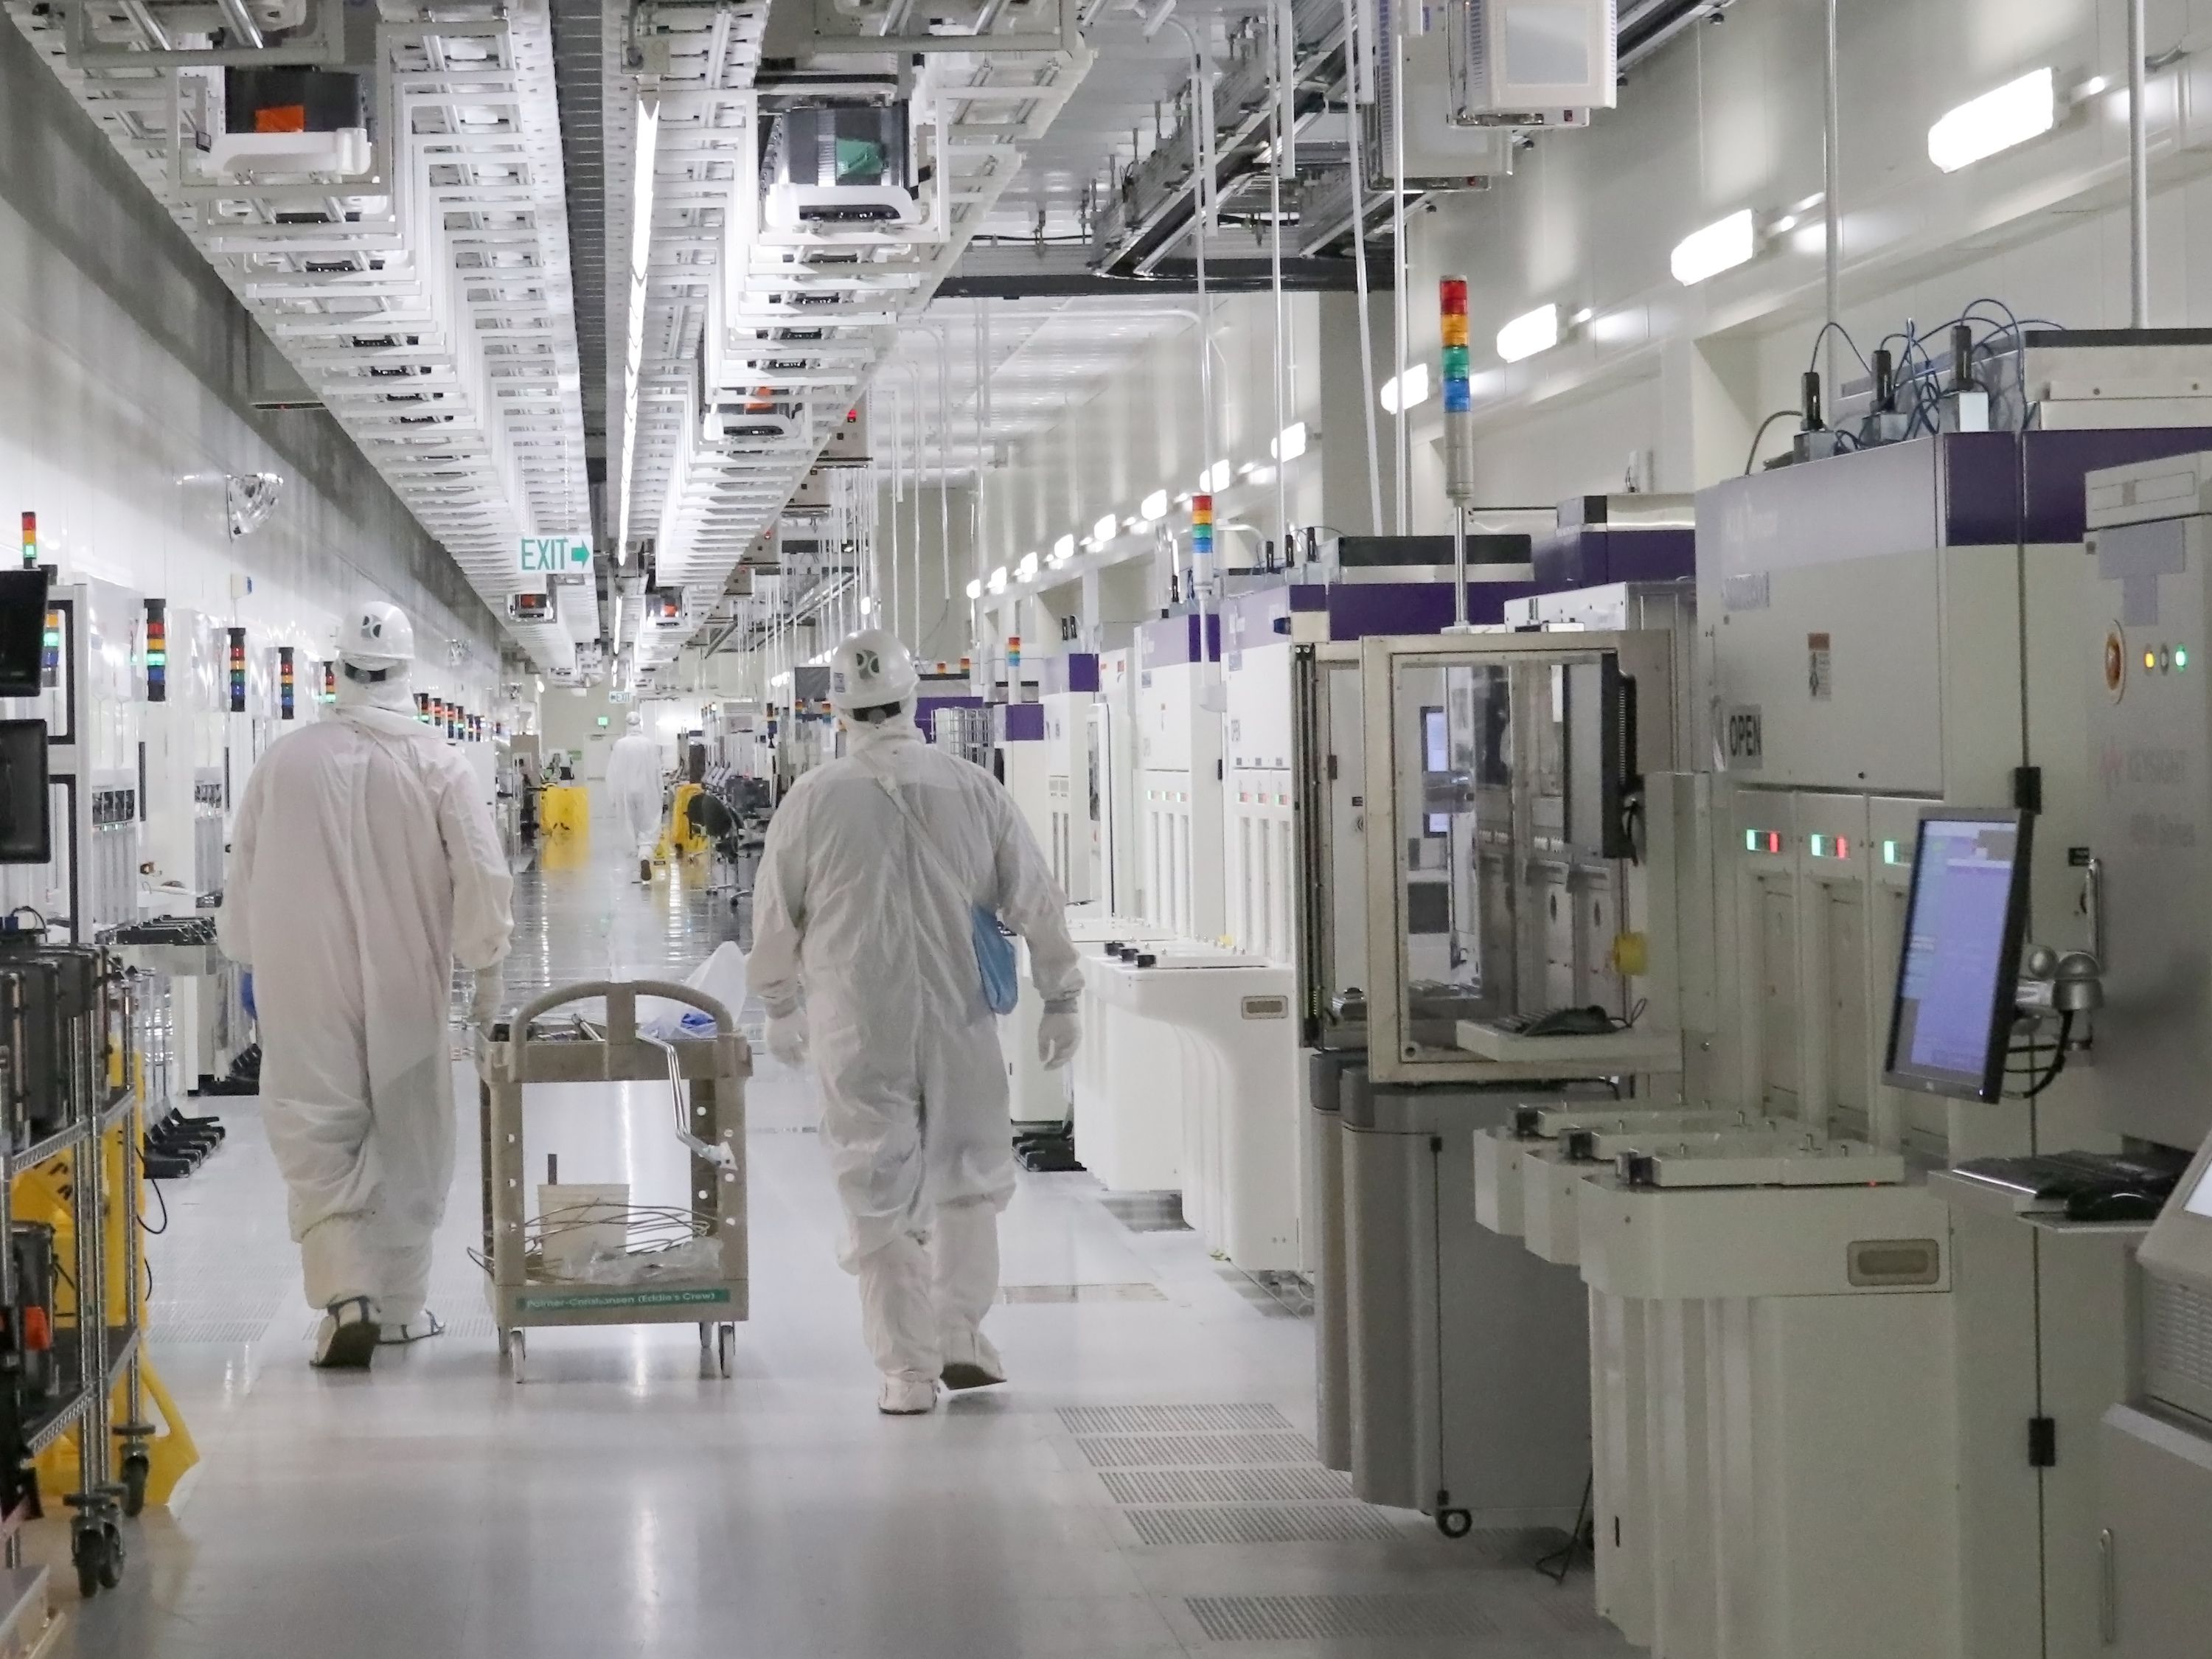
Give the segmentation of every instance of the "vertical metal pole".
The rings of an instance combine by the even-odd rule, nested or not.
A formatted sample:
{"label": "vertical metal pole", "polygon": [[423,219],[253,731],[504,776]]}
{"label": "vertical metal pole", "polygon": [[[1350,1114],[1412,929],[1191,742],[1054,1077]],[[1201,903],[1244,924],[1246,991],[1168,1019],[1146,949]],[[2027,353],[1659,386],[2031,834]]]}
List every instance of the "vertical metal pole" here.
{"label": "vertical metal pole", "polygon": [[1206,254],[1206,237],[1212,225],[1215,206],[1215,159],[1212,94],[1203,53],[1196,33],[1178,19],[1170,18],[1167,22],[1182,33],[1191,51],[1193,117],[1198,137],[1194,158],[1198,164],[1198,178],[1193,202],[1197,221],[1193,237],[1201,339],[1200,361],[1202,433],[1200,490],[1211,489],[1210,471],[1218,453],[1212,379],[1213,313]]}
{"label": "vertical metal pole", "polygon": [[1839,80],[1838,0],[1825,0],[1824,218],[1825,227],[1825,295],[1827,327],[1825,332],[1826,396],[1832,400],[1840,389],[1837,354],[1840,300],[1840,239],[1839,154],[1841,131]]}
{"label": "vertical metal pole", "polygon": [[2149,285],[2147,74],[2145,58],[2145,0],[2128,0],[2126,41],[2128,58],[2130,268],[2130,326],[2139,329],[2149,326]]}
{"label": "vertical metal pole", "polygon": [[890,518],[889,531],[889,578],[885,626],[896,635],[899,631],[899,510],[903,496],[902,453],[900,441],[903,430],[902,411],[904,400],[894,392],[891,395]]}
{"label": "vertical metal pole", "polygon": [[944,331],[934,331],[939,350],[937,447],[939,470],[940,545],[945,592],[949,608],[954,591],[951,551],[949,494],[950,453],[949,345]]}
{"label": "vertical metal pole", "polygon": [[1406,241],[1405,182],[1404,47],[1402,6],[1392,5],[1393,75],[1391,83],[1395,355],[1394,373],[1399,385],[1395,416],[1395,532],[1401,537],[1410,533],[1410,459],[1409,433],[1405,395],[1410,327],[1406,302],[1409,262]]}
{"label": "vertical metal pole", "polygon": [[1361,368],[1361,404],[1364,420],[1370,534],[1383,534],[1376,397],[1376,386],[1373,371],[1364,198],[1366,161],[1363,155],[1361,106],[1361,47],[1356,0],[1344,0],[1349,152],[1353,219],[1353,248]]}
{"label": "vertical metal pole", "polygon": [[1282,264],[1282,204],[1280,185],[1284,173],[1285,152],[1291,139],[1292,125],[1285,118],[1285,103],[1291,95],[1291,82],[1285,60],[1291,32],[1287,21],[1288,0],[1279,0],[1269,12],[1271,108],[1269,186],[1271,231],[1270,252],[1274,339],[1274,425],[1278,435],[1273,444],[1278,550],[1286,568],[1289,562],[1287,457],[1283,454],[1280,434],[1288,426],[1285,386],[1289,333],[1285,315]]}

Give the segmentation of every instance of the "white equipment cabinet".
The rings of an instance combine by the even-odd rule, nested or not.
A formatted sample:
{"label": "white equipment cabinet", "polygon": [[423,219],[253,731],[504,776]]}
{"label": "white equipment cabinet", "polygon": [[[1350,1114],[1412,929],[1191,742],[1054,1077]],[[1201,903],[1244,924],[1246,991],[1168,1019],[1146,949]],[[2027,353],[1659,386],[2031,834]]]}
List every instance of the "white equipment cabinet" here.
{"label": "white equipment cabinet", "polygon": [[1171,1069],[1182,1109],[1180,1179],[1184,1217],[1212,1251],[1247,1271],[1294,1271],[1300,1266],[1297,1052],[1291,1040],[1291,969],[1232,952],[1175,953],[1152,959],[1150,951],[1099,963],[1098,997],[1123,1037],[1137,1036]]}
{"label": "white equipment cabinet", "polygon": [[1292,770],[1292,681],[1287,587],[1274,587],[1233,596],[1224,605],[1225,720],[1224,808],[1228,895],[1227,939],[1236,948],[1271,962],[1290,963],[1294,957],[1297,871]]}
{"label": "white equipment cabinet", "polygon": [[1102,793],[1092,739],[1094,715],[1098,712],[1099,661],[1091,653],[1073,653],[1044,659],[1041,703],[1043,716],[1047,821],[1042,842],[1055,879],[1070,904],[1085,904],[1103,898]]}
{"label": "white equipment cabinet", "polygon": [[2093,601],[2083,608],[2075,645],[2089,673],[2090,739],[2100,776],[2093,894],[2106,1003],[2096,1015],[2097,1064],[2092,1075],[2106,1120],[2125,1134],[2164,1146],[2198,1148],[2143,1242],[2124,1304],[2134,1325],[2114,1345],[2130,1375],[2095,1436],[2100,1496],[2094,1535],[2071,1540],[2097,1563],[2099,1653],[2134,1659],[2200,1654],[2212,1638],[2212,1109],[2206,1105],[2205,1058],[2212,1049],[2212,983],[2205,971],[2208,895],[2212,895],[2212,726],[2202,678],[2212,657],[2212,454],[2195,453],[2091,475],[2087,489]]}
{"label": "white equipment cabinet", "polygon": [[1133,698],[1138,747],[1135,786],[1144,916],[1180,938],[1216,942],[1225,928],[1221,715],[1209,702],[1218,699],[1218,616],[1206,619],[1206,649],[1200,653],[1200,620],[1194,614],[1144,623],[1138,632],[1139,675]]}

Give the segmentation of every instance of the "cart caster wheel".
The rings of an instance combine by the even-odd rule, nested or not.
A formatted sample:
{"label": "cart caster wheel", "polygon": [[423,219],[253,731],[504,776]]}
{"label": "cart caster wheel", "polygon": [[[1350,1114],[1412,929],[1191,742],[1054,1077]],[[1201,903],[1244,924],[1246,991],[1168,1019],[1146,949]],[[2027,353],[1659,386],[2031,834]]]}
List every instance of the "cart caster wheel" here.
{"label": "cart caster wheel", "polygon": [[150,1457],[143,1451],[133,1451],[124,1457],[121,1473],[124,1489],[122,1509],[125,1516],[134,1518],[141,1515],[144,1510],[150,1476]]}
{"label": "cart caster wheel", "polygon": [[1436,1518],[1439,1530],[1445,1537],[1455,1540],[1465,1538],[1471,1531],[1473,1525],[1471,1513],[1466,1510],[1455,1509],[1446,1509],[1439,1511]]}
{"label": "cart caster wheel", "polygon": [[[107,1567],[108,1536],[105,1529],[96,1522],[77,1526],[73,1534],[71,1554],[81,1597],[88,1601],[95,1596],[103,1584],[113,1583]],[[119,1578],[119,1565],[115,1570],[115,1576]]]}
{"label": "cart caster wheel", "polygon": [[698,1327],[700,1344],[702,1352],[710,1352],[714,1347],[715,1328],[708,1322],[701,1322]]}
{"label": "cart caster wheel", "polygon": [[504,1333],[501,1340],[502,1359],[510,1366],[516,1380],[521,1380],[526,1359],[526,1342],[524,1333],[520,1328]]}
{"label": "cart caster wheel", "polygon": [[729,1378],[733,1373],[736,1336],[736,1327],[732,1324],[723,1324],[718,1328],[716,1338],[716,1357],[720,1375],[724,1378]]}
{"label": "cart caster wheel", "polygon": [[104,1524],[105,1547],[104,1556],[99,1572],[100,1583],[104,1587],[111,1589],[118,1587],[122,1579],[125,1560],[125,1547],[119,1528],[112,1521]]}

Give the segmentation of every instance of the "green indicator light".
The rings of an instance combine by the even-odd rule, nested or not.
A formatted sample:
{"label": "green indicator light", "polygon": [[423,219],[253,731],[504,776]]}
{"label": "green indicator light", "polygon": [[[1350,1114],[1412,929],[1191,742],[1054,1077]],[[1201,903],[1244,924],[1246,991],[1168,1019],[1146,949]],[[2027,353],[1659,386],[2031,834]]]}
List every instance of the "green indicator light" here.
{"label": "green indicator light", "polygon": [[1819,835],[1814,835],[1808,839],[1811,855],[1816,858],[1824,858],[1829,855],[1827,838]]}
{"label": "green indicator light", "polygon": [[1885,840],[1882,844],[1882,854],[1884,865],[1893,866],[1903,864],[1905,860],[1901,842],[1895,840]]}
{"label": "green indicator light", "polygon": [[1761,850],[1761,837],[1759,832],[1747,830],[1745,833],[1745,843],[1747,851],[1755,853]]}
{"label": "green indicator light", "polygon": [[2173,653],[2173,665],[2177,671],[2185,670],[2188,665],[2189,656],[2186,647],[2176,647]]}

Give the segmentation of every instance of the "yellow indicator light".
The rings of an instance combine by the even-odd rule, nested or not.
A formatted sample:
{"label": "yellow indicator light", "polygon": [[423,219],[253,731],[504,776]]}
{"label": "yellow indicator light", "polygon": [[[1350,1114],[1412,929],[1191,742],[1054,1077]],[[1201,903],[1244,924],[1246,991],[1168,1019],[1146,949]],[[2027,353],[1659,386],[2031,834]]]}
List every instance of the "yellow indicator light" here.
{"label": "yellow indicator light", "polygon": [[2154,671],[2156,665],[2155,652],[2147,650],[2144,653],[2143,659],[2143,665],[2146,671]]}

